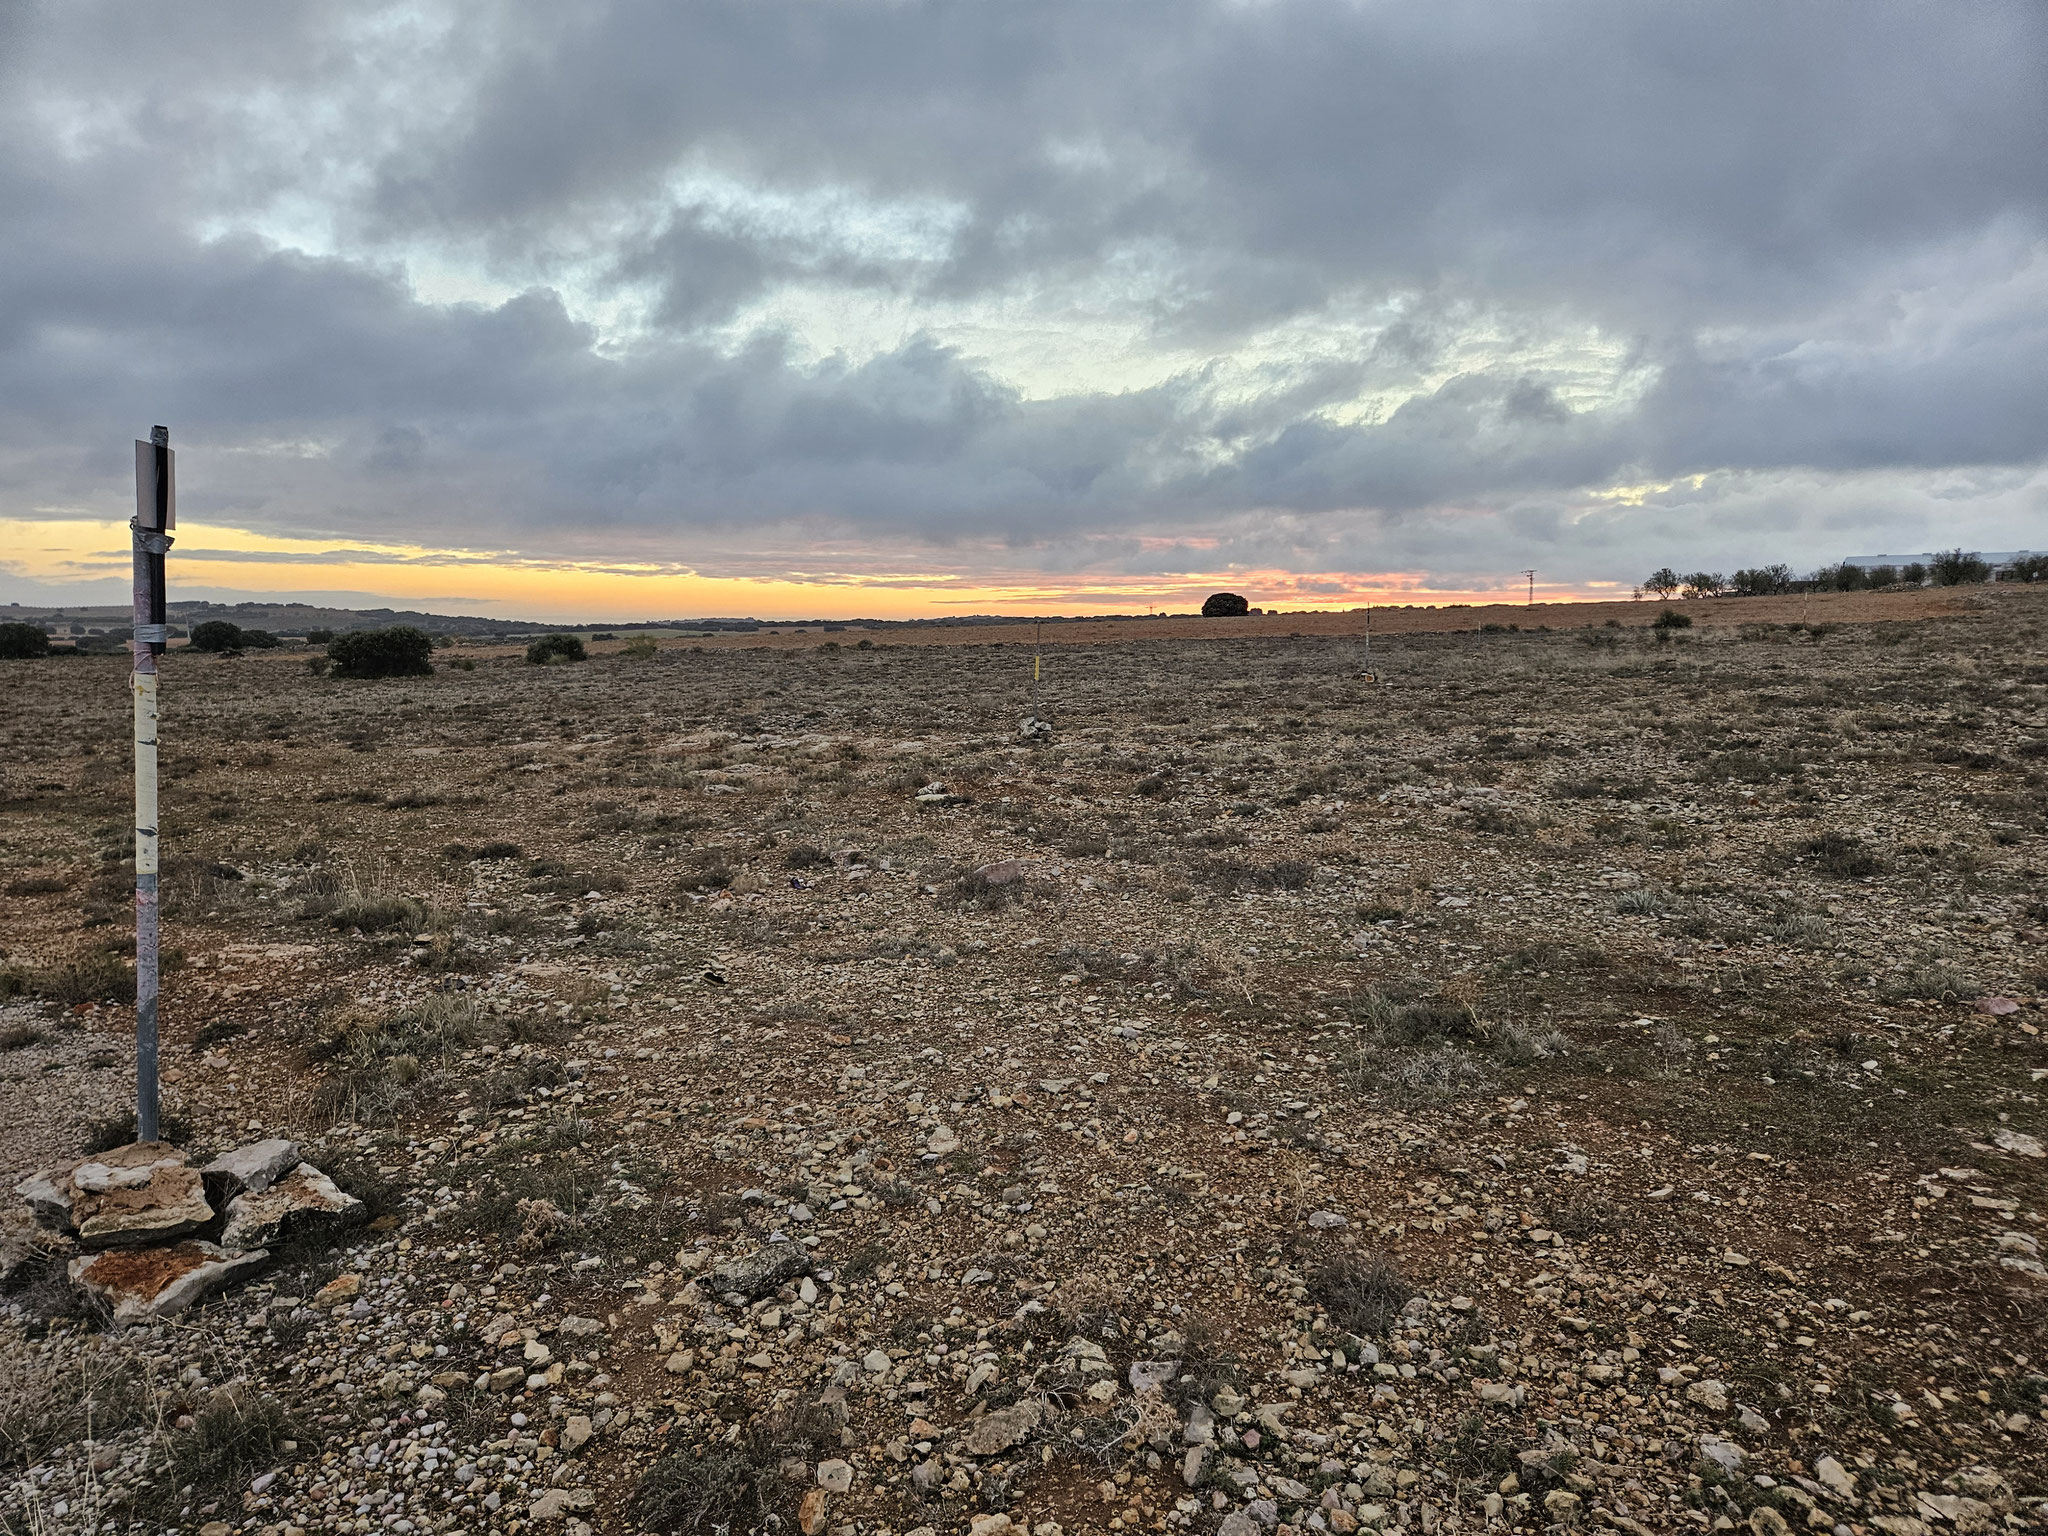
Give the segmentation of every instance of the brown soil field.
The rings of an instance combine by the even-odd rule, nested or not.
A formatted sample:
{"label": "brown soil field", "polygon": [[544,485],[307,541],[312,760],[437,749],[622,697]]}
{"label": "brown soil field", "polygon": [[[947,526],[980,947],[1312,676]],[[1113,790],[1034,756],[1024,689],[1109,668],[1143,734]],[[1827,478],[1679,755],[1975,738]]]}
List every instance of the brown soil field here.
{"label": "brown soil field", "polygon": [[[0,1531],[803,1531],[809,1536],[1537,1530],[1931,1532],[2038,1528],[2048,1507],[2043,1007],[2048,988],[2048,593],[2007,589],[1674,603],[1693,628],[1651,631],[1660,603],[1375,611],[1369,672],[1357,615],[1049,626],[1041,738],[1021,739],[1033,627],[713,638],[544,668],[480,646],[440,652],[432,677],[349,683],[282,656],[165,658],[163,715],[167,1130],[196,1157],[284,1135],[367,1206],[340,1240],[286,1242],[255,1278],[178,1317],[117,1330],[67,1280],[71,1246],[10,1210],[0,1241]],[[119,657],[0,664],[0,1170],[15,1181],[119,1140],[130,1086],[128,687]]]}
{"label": "brown soil field", "polygon": [[[1030,621],[876,632],[893,645],[1019,645],[1041,639],[1046,646],[1231,639],[1331,638],[1475,631],[1491,624],[1537,630],[1649,625],[1667,607],[1693,619],[1695,627],[1712,629],[1754,624],[1833,623],[1864,624],[1958,614],[2015,595],[2010,590],[1977,587],[1697,600],[1515,603],[1482,605],[1380,607],[1365,611],[1265,613],[1230,619],[1191,617],[1062,620],[1040,629]],[[714,635],[693,643],[721,647],[817,645],[822,637],[808,631],[771,634]]]}

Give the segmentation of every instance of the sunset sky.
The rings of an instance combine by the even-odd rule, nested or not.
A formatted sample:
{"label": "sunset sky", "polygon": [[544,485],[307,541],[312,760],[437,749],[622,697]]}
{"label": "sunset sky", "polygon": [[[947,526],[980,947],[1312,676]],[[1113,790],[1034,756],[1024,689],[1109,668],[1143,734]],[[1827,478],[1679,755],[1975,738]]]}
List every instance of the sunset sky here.
{"label": "sunset sky", "polygon": [[1642,4],[1637,0],[651,0],[593,5],[217,3],[178,8],[71,1],[0,9],[0,601],[104,603],[123,596],[132,439],[165,422],[180,456],[173,597],[280,596],[565,620],[1183,610],[1219,586],[1285,608],[1505,597],[1536,567],[1539,597],[1625,592],[1653,567],[1811,566],[1852,553],[2048,546],[2048,16],[2037,3]]}

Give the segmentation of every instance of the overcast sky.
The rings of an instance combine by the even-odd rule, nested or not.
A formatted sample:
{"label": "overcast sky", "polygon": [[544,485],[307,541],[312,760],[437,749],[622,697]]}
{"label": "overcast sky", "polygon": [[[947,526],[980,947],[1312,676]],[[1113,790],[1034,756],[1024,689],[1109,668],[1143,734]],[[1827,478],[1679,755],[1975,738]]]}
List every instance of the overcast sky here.
{"label": "overcast sky", "polygon": [[[0,520],[126,518],[132,437],[172,425],[186,522],[352,543],[824,580],[818,611],[858,611],[848,580],[1118,590],[1246,571],[1334,601],[1392,571],[1447,590],[1484,590],[1526,565],[1567,586],[1682,569],[1946,546],[2048,547],[2048,9],[2022,3],[1567,0],[887,0],[523,4],[0,4]],[[63,575],[0,547],[30,594]]]}

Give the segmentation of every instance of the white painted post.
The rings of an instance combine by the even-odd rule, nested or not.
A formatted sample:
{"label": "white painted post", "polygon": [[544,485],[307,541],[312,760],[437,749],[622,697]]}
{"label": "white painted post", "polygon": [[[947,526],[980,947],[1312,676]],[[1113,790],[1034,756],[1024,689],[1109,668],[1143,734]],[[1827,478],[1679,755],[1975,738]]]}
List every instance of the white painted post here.
{"label": "white painted post", "polygon": [[166,647],[164,556],[173,541],[167,531],[175,525],[174,461],[165,426],[155,426],[149,442],[136,441],[137,507],[131,526],[134,618],[132,679],[135,769],[137,1140],[155,1142],[159,1133],[158,1035],[160,872],[157,769],[158,679],[155,659]]}

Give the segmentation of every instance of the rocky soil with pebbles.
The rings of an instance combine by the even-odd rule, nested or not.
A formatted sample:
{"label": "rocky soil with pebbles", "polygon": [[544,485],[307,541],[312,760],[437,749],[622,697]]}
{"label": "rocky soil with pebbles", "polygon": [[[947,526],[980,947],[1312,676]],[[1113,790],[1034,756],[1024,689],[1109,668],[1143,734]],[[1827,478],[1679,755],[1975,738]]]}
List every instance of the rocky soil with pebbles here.
{"label": "rocky soil with pebbles", "polygon": [[[1050,656],[1040,709],[1053,731],[1019,739],[1031,657],[1014,645],[677,647],[542,669],[505,656],[399,683],[337,683],[286,659],[165,659],[167,1134],[191,1165],[278,1136],[362,1206],[343,1227],[267,1234],[264,1264],[179,1315],[121,1324],[70,1278],[74,1243],[13,1208],[0,1228],[0,1530],[241,1533],[791,1530],[817,1536],[1557,1530],[1941,1533],[2039,1528],[2048,1518],[2042,1235],[2048,693],[2040,596],[1997,590],[1945,617],[1755,622],[1736,601],[1690,605],[1691,630],[1582,626],[1556,606],[1516,633],[1266,636],[1072,645]],[[0,785],[1,1151],[7,1186],[125,1142],[125,689],[118,659],[9,664]]]}

